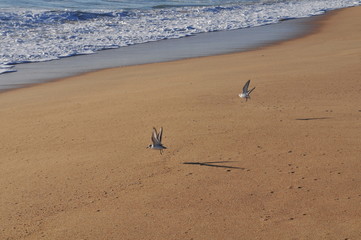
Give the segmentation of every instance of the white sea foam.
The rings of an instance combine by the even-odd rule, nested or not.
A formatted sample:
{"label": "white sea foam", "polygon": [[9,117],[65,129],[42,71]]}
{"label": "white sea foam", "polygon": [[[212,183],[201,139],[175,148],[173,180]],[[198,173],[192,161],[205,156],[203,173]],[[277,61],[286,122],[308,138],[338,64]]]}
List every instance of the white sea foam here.
{"label": "white sea foam", "polygon": [[16,72],[16,71],[13,67],[15,66],[11,65],[4,65],[0,64],[0,74],[5,73]]}
{"label": "white sea foam", "polygon": [[[0,56],[0,64],[12,64],[30,62],[47,61],[82,54],[90,54],[103,49],[115,48],[152,41],[174,38],[179,38],[203,32],[220,31],[252,27],[280,22],[280,20],[307,17],[324,13],[329,10],[353,6],[361,4],[361,0],[310,0],[284,1],[262,0],[246,4],[242,3],[216,6],[179,7],[121,10],[114,11],[104,10],[83,11],[57,10],[38,10],[0,9],[0,35],[1,39]],[[14,69],[2,67],[7,65],[0,65],[0,73],[14,71]]]}

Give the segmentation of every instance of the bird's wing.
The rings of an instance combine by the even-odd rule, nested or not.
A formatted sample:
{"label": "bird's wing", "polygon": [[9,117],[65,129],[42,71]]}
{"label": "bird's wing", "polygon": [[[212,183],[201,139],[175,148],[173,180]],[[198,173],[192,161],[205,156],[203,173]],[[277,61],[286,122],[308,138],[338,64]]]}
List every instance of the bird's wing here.
{"label": "bird's wing", "polygon": [[159,141],[160,144],[162,140],[163,128],[161,127],[158,134],[158,138],[157,138]]}
{"label": "bird's wing", "polygon": [[247,93],[249,94],[256,88],[254,87]]}
{"label": "bird's wing", "polygon": [[154,127],[153,130],[152,134],[151,139],[154,145],[160,144],[159,143],[159,142],[156,129]]}
{"label": "bird's wing", "polygon": [[247,93],[248,92],[248,88],[250,83],[250,80],[248,80],[244,86],[243,89],[243,93]]}

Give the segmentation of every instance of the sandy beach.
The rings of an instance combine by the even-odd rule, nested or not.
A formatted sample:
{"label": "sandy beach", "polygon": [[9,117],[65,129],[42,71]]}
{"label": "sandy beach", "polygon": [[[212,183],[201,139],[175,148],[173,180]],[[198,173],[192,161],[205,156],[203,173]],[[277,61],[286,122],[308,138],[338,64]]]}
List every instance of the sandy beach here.
{"label": "sandy beach", "polygon": [[[52,82],[6,92],[0,94],[0,154],[0,239],[190,239],[361,239],[361,6],[331,12],[320,19],[316,30],[307,36],[248,52],[102,70]],[[152,127],[164,127],[163,143],[168,148],[162,155],[157,151],[148,149]],[[250,101],[238,98],[243,85],[249,79],[255,88]]]}

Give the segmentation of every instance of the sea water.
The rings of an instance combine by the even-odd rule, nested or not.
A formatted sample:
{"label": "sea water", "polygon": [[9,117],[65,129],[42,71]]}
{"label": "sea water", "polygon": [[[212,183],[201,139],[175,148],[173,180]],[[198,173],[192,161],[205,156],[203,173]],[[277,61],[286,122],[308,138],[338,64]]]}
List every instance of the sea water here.
{"label": "sea water", "polygon": [[119,48],[167,39],[175,39],[202,33],[248,28],[277,23],[283,20],[308,17],[322,14],[329,10],[361,5],[361,0],[167,0],[26,0],[1,0],[0,5],[0,74],[17,71],[16,64],[22,63],[41,62],[79,55],[92,54],[100,50]]}

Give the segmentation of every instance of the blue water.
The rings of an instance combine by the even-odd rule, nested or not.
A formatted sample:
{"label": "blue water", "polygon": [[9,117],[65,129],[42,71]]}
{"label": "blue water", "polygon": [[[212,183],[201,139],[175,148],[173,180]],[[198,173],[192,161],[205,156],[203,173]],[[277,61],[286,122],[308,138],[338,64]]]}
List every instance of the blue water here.
{"label": "blue water", "polygon": [[0,73],[17,71],[15,64],[22,63],[47,61],[76,55],[91,54],[104,49],[119,48],[142,43],[166,39],[179,38],[201,33],[247,28],[276,23],[285,19],[302,18],[321,14],[329,10],[354,6],[361,4],[361,0],[167,0],[152,0],[146,1],[130,0],[8,0],[1,0],[0,5]]}

